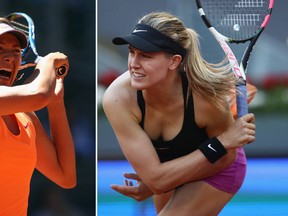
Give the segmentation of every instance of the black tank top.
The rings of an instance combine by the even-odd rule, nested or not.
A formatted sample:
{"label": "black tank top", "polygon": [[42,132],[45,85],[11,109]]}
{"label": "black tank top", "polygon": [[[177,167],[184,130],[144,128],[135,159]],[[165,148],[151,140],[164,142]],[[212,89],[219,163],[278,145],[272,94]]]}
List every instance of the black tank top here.
{"label": "black tank top", "polygon": [[[184,113],[184,120],[181,131],[173,139],[168,141],[158,140],[151,140],[156,150],[161,162],[165,162],[185,155],[190,153],[196,150],[200,144],[208,139],[207,135],[204,128],[199,128],[195,121],[193,98],[192,93],[188,99],[188,104],[186,105],[187,92],[188,84],[187,78],[185,73],[182,73],[182,86],[184,101],[185,108]],[[137,93],[137,98],[138,104],[141,110],[142,116],[141,123],[140,121],[140,125],[144,130],[145,110],[145,103],[142,92],[138,90]]]}

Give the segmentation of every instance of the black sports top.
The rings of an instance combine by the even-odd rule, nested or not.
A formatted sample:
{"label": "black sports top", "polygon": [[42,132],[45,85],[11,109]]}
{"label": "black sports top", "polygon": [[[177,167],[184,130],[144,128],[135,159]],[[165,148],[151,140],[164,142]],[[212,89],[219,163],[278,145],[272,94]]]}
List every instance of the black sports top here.
{"label": "black sports top", "polygon": [[[184,120],[181,131],[173,139],[168,141],[164,141],[160,139],[156,140],[151,140],[156,150],[161,162],[165,162],[185,155],[190,153],[196,150],[200,144],[209,139],[205,131],[205,128],[199,128],[195,122],[194,107],[192,93],[188,99],[188,104],[186,105],[187,92],[188,84],[187,78],[185,73],[183,73],[182,78],[182,87],[185,107],[184,105]],[[142,116],[141,123],[140,121],[140,125],[144,130],[145,108],[145,103],[142,92],[138,90],[137,93],[137,98],[138,104],[141,110]]]}

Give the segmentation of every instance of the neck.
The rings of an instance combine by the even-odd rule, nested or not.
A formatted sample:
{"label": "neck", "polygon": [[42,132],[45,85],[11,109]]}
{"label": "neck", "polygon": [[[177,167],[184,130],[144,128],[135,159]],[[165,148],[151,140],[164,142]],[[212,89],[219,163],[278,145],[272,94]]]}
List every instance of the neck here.
{"label": "neck", "polygon": [[158,85],[154,88],[143,90],[143,96],[145,100],[146,105],[156,108],[157,107],[159,108],[164,107],[164,108],[179,101],[180,98],[181,102],[183,97],[182,87],[181,76],[177,75],[174,80],[165,80],[165,83],[157,84]]}

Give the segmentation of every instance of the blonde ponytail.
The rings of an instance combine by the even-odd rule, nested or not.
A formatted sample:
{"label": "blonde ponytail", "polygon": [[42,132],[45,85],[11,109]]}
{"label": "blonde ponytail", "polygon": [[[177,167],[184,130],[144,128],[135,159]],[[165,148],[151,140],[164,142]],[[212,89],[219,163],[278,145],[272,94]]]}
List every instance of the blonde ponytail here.
{"label": "blonde ponytail", "polygon": [[236,79],[226,58],[222,62],[215,64],[209,63],[204,60],[200,52],[198,34],[193,30],[185,27],[181,21],[176,17],[166,12],[155,12],[147,15],[140,19],[139,23],[150,26],[171,38],[184,48],[186,49],[187,53],[185,58],[178,69],[180,70],[184,69],[187,75],[189,86],[188,90],[190,95],[192,91],[195,93],[211,99],[220,109],[228,111],[227,102],[227,97],[231,95],[231,92],[235,86]]}
{"label": "blonde ponytail", "polygon": [[194,30],[187,28],[187,31],[189,35],[190,41],[189,47],[187,49],[187,55],[183,63],[188,80],[189,84],[189,88],[193,91],[203,96],[210,98],[219,108],[224,109],[228,108],[223,106],[226,102],[227,97],[231,95],[231,90],[235,87],[236,79],[232,72],[231,67],[227,59],[225,59],[221,62],[216,64],[209,63],[204,60],[200,52],[198,36]]}

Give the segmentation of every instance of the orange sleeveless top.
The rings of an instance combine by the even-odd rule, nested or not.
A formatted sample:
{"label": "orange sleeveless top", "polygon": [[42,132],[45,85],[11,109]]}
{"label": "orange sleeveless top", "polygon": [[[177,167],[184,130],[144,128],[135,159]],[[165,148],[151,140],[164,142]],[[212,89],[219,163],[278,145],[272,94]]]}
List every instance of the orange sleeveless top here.
{"label": "orange sleeveless top", "polygon": [[14,215],[21,216],[26,216],[27,214],[29,191],[30,193],[30,185],[31,177],[36,165],[36,149],[35,142],[36,134],[34,126],[28,119],[24,113],[15,114],[20,132],[18,135],[12,134],[9,130],[1,117],[0,118],[0,216],[10,216]]}

